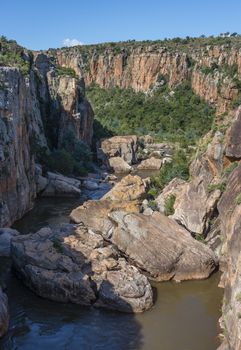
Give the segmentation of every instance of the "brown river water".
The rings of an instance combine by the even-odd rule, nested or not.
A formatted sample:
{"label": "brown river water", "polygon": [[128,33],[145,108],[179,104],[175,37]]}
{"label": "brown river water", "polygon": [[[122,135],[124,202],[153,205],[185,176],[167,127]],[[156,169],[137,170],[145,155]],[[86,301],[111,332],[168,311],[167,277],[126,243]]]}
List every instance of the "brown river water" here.
{"label": "brown river water", "polygon": [[[179,283],[167,282],[152,285],[156,296],[156,302],[152,309],[142,314],[132,315],[105,310],[52,302],[38,297],[29,290],[7,268],[10,264],[9,259],[0,259],[0,277],[5,280],[6,290],[9,298],[10,310],[10,328],[8,333],[0,342],[0,350],[121,350],[214,350],[219,346],[218,335],[219,331],[218,320],[221,314],[221,308],[222,290],[218,288],[219,273],[212,275],[209,279],[202,281],[194,281]],[[81,200],[65,199],[42,199],[37,201],[35,208],[14,225],[21,233],[33,232],[46,225],[52,225],[69,221],[68,216],[71,210],[79,204]],[[98,199],[103,193],[97,192],[91,194],[92,198]]]}

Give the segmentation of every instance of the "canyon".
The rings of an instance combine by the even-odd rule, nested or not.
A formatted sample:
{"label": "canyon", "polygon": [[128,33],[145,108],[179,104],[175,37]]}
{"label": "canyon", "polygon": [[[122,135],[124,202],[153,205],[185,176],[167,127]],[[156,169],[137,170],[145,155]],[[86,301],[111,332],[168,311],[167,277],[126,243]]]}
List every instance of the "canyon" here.
{"label": "canyon", "polygon": [[[56,301],[69,302],[129,312],[141,312],[152,307],[154,300],[149,280],[156,281],[206,279],[218,266],[222,272],[220,286],[225,289],[220,324],[222,329],[220,350],[238,350],[241,346],[240,308],[241,294],[240,285],[241,219],[241,140],[240,136],[241,118],[240,96],[241,62],[241,50],[234,39],[234,43],[206,45],[178,44],[172,47],[167,43],[137,42],[94,45],[43,51],[29,51],[19,48],[22,61],[30,64],[27,74],[16,65],[0,66],[0,227],[6,229],[32,209],[38,196],[80,196],[83,186],[92,190],[106,181],[111,182],[106,176],[100,181],[80,175],[70,174],[66,177],[53,170],[45,160],[68,146],[69,151],[75,153],[75,144],[79,143],[85,149],[96,149],[92,142],[94,134],[94,113],[84,88],[95,84],[107,90],[117,87],[151,94],[162,85],[163,79],[173,93],[182,82],[189,81],[194,93],[215,108],[216,116],[211,130],[199,140],[190,164],[189,179],[174,178],[162,188],[154,199],[155,208],[149,205],[149,190],[153,188],[150,180],[132,174],[136,166],[141,170],[159,170],[172,165],[175,160],[173,145],[155,143],[149,136],[119,135],[97,142],[96,162],[106,171],[116,170],[117,176],[121,169],[124,173],[121,180],[114,177],[114,187],[101,198],[86,201],[70,213],[71,224],[53,229],[45,228],[27,235],[13,235],[9,241],[14,268],[26,285],[38,295]],[[0,290],[0,336],[6,333],[9,320],[6,294]],[[89,161],[84,155],[78,162],[83,169]],[[170,212],[166,213],[167,201],[174,198]],[[145,152],[149,155],[141,159],[140,151]]]}

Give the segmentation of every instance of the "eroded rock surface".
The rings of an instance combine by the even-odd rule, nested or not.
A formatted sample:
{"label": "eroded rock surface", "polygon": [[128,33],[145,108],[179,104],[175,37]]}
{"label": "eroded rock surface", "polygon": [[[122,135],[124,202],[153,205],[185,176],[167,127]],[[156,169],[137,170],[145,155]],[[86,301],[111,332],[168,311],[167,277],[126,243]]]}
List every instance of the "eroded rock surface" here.
{"label": "eroded rock surface", "polygon": [[220,349],[235,350],[239,350],[241,347],[241,329],[240,318],[241,296],[241,223],[241,164],[239,167],[235,169],[230,177],[226,190],[224,193],[218,206],[220,221],[221,219],[221,229],[223,245],[222,250],[222,265],[223,275],[221,280],[221,284],[224,288],[224,298],[222,312],[221,326],[224,330],[223,335],[224,339],[223,344]]}
{"label": "eroded rock surface", "polygon": [[9,318],[8,303],[8,299],[5,293],[4,294],[0,286],[0,337],[2,337],[7,332],[9,323]]}
{"label": "eroded rock surface", "polygon": [[147,278],[138,271],[137,268],[131,265],[123,258],[121,258],[119,254],[112,244],[107,243],[100,234],[94,232],[81,225],[78,226],[66,224],[52,230],[49,228],[44,228],[34,234],[19,236],[12,241],[12,255],[14,267],[24,283],[40,296],[53,300],[61,302],[70,302],[83,305],[91,305],[113,309],[126,312],[141,312],[150,308],[153,302],[152,290]]}

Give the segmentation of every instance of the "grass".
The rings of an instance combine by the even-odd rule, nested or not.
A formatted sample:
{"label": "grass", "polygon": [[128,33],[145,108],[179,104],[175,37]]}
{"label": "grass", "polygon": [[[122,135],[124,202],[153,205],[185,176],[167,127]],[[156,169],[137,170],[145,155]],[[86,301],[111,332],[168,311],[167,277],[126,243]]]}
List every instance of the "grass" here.
{"label": "grass", "polygon": [[240,193],[236,196],[235,201],[235,202],[238,206],[239,205],[241,204],[241,193]]}
{"label": "grass", "polygon": [[164,213],[166,216],[173,215],[175,211],[174,206],[176,198],[176,196],[172,194],[171,195],[170,194],[166,200],[165,199],[164,209]]}
{"label": "grass", "polygon": [[216,190],[219,190],[223,193],[225,191],[226,187],[226,183],[224,182],[216,184],[209,184],[208,187],[208,192],[210,193]]}

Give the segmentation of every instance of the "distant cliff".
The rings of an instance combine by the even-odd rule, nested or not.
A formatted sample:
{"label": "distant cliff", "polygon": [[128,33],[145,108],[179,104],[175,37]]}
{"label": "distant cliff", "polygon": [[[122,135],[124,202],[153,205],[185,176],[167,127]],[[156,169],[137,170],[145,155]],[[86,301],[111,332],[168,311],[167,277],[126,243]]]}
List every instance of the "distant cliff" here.
{"label": "distant cliff", "polygon": [[185,44],[173,41],[147,42],[126,42],[74,47],[48,51],[49,54],[54,56],[59,65],[66,67],[71,67],[79,75],[84,78],[87,85],[95,83],[104,88],[111,88],[117,86],[123,88],[132,88],[136,91],[146,91],[157,84],[163,76],[167,79],[170,87],[174,87],[187,79],[191,80],[193,91],[208,102],[214,105],[217,109],[217,114],[221,114],[226,112],[240,99],[241,55],[241,50],[240,39],[235,38],[224,41],[220,39],[220,44],[218,39],[205,43],[206,39],[195,39]]}

